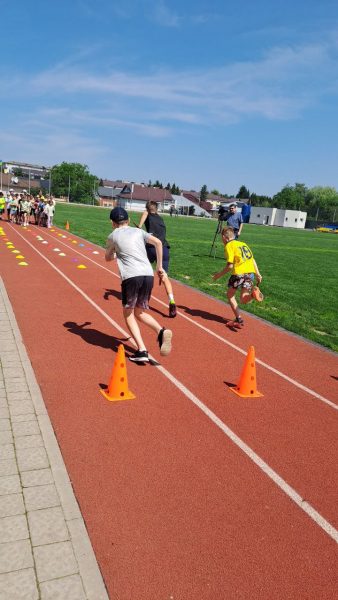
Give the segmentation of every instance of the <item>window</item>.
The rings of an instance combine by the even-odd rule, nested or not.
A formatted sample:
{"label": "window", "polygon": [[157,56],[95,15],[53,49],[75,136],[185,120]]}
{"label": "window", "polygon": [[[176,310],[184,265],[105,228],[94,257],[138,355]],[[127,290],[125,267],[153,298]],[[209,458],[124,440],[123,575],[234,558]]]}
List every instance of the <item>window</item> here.
{"label": "window", "polygon": [[297,222],[297,220],[299,219],[295,218],[295,222]]}
{"label": "window", "polygon": [[260,218],[260,214],[257,214],[257,218]]}
{"label": "window", "polygon": [[285,221],[288,221],[288,217],[285,217]]}
{"label": "window", "polygon": [[300,221],[303,222],[303,218],[300,218]]}

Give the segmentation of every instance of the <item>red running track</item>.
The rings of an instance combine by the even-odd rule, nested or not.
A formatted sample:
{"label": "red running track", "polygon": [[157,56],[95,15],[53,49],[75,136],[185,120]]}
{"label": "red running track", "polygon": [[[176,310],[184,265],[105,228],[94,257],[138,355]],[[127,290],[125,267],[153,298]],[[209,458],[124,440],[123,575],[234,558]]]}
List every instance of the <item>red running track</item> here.
{"label": "red running track", "polygon": [[[1,222],[6,236],[0,237],[0,272],[8,292],[60,446],[111,599],[138,600],[326,599],[337,598],[337,390],[338,356],[248,315],[244,329],[236,333],[226,329],[223,317],[230,317],[228,306],[177,283],[174,291],[180,314],[173,320],[168,320],[164,290],[156,285],[152,301],[153,316],[174,332],[174,351],[158,365],[128,365],[129,386],[137,400],[110,403],[99,393],[100,385],[108,383],[118,343],[124,342],[127,354],[133,347],[126,333],[119,299],[120,285],[115,269],[104,262],[104,250],[59,230],[49,231],[32,227],[27,230]],[[229,390],[228,384],[237,383],[249,345],[255,345],[258,388],[264,395],[261,399],[240,399]],[[152,332],[144,331],[150,353],[159,361],[159,353]],[[21,266],[5,242],[10,241],[22,254],[28,266]]]}

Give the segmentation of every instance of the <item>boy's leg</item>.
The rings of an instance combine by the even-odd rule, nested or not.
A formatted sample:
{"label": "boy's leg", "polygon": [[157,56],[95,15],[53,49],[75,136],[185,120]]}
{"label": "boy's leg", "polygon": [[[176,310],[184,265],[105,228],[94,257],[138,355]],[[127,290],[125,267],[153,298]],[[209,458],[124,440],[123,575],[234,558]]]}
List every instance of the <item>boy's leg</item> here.
{"label": "boy's leg", "polygon": [[129,331],[134,339],[139,351],[145,351],[146,349],[145,345],[142,338],[138,323],[135,317],[134,311],[139,310],[132,308],[123,308],[123,313],[125,321]]}
{"label": "boy's leg", "polygon": [[162,328],[159,324],[145,309],[137,307],[135,307],[135,316],[137,320],[149,327],[155,331],[157,335],[159,334]]}
{"label": "boy's leg", "polygon": [[231,308],[236,318],[240,318],[240,312],[238,308],[238,304],[235,297],[237,289],[230,286],[227,291],[227,297]]}
{"label": "boy's leg", "polygon": [[243,304],[248,304],[252,302],[253,300],[251,293],[249,290],[245,289],[242,288],[240,298],[240,302]]}

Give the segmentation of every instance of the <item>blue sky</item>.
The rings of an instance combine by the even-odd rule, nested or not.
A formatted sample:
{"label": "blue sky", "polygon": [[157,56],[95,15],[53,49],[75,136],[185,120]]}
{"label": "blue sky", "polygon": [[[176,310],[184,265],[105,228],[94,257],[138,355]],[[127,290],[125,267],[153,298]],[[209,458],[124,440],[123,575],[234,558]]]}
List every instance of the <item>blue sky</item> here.
{"label": "blue sky", "polygon": [[258,194],[275,195],[285,184],[304,183],[309,187],[319,185],[338,186],[338,5],[336,0],[236,0],[102,0],[16,1],[0,0],[2,30],[0,158],[53,165],[65,161],[86,163],[91,172],[103,178],[149,181],[174,182],[182,188],[199,190],[203,184],[222,193],[236,193],[242,184]]}

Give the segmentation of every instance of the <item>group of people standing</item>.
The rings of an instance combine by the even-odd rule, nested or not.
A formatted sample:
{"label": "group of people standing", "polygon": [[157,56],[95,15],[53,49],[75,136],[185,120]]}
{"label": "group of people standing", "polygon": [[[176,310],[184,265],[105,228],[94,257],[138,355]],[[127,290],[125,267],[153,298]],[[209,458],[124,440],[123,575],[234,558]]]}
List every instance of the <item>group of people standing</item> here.
{"label": "group of people standing", "polygon": [[44,197],[42,192],[35,196],[25,191],[21,193],[16,193],[10,189],[8,193],[0,191],[0,220],[5,215],[8,221],[14,223],[27,227],[32,221],[32,216],[36,225],[45,226],[49,228],[53,226],[53,218],[55,211],[55,200],[50,196]]}

